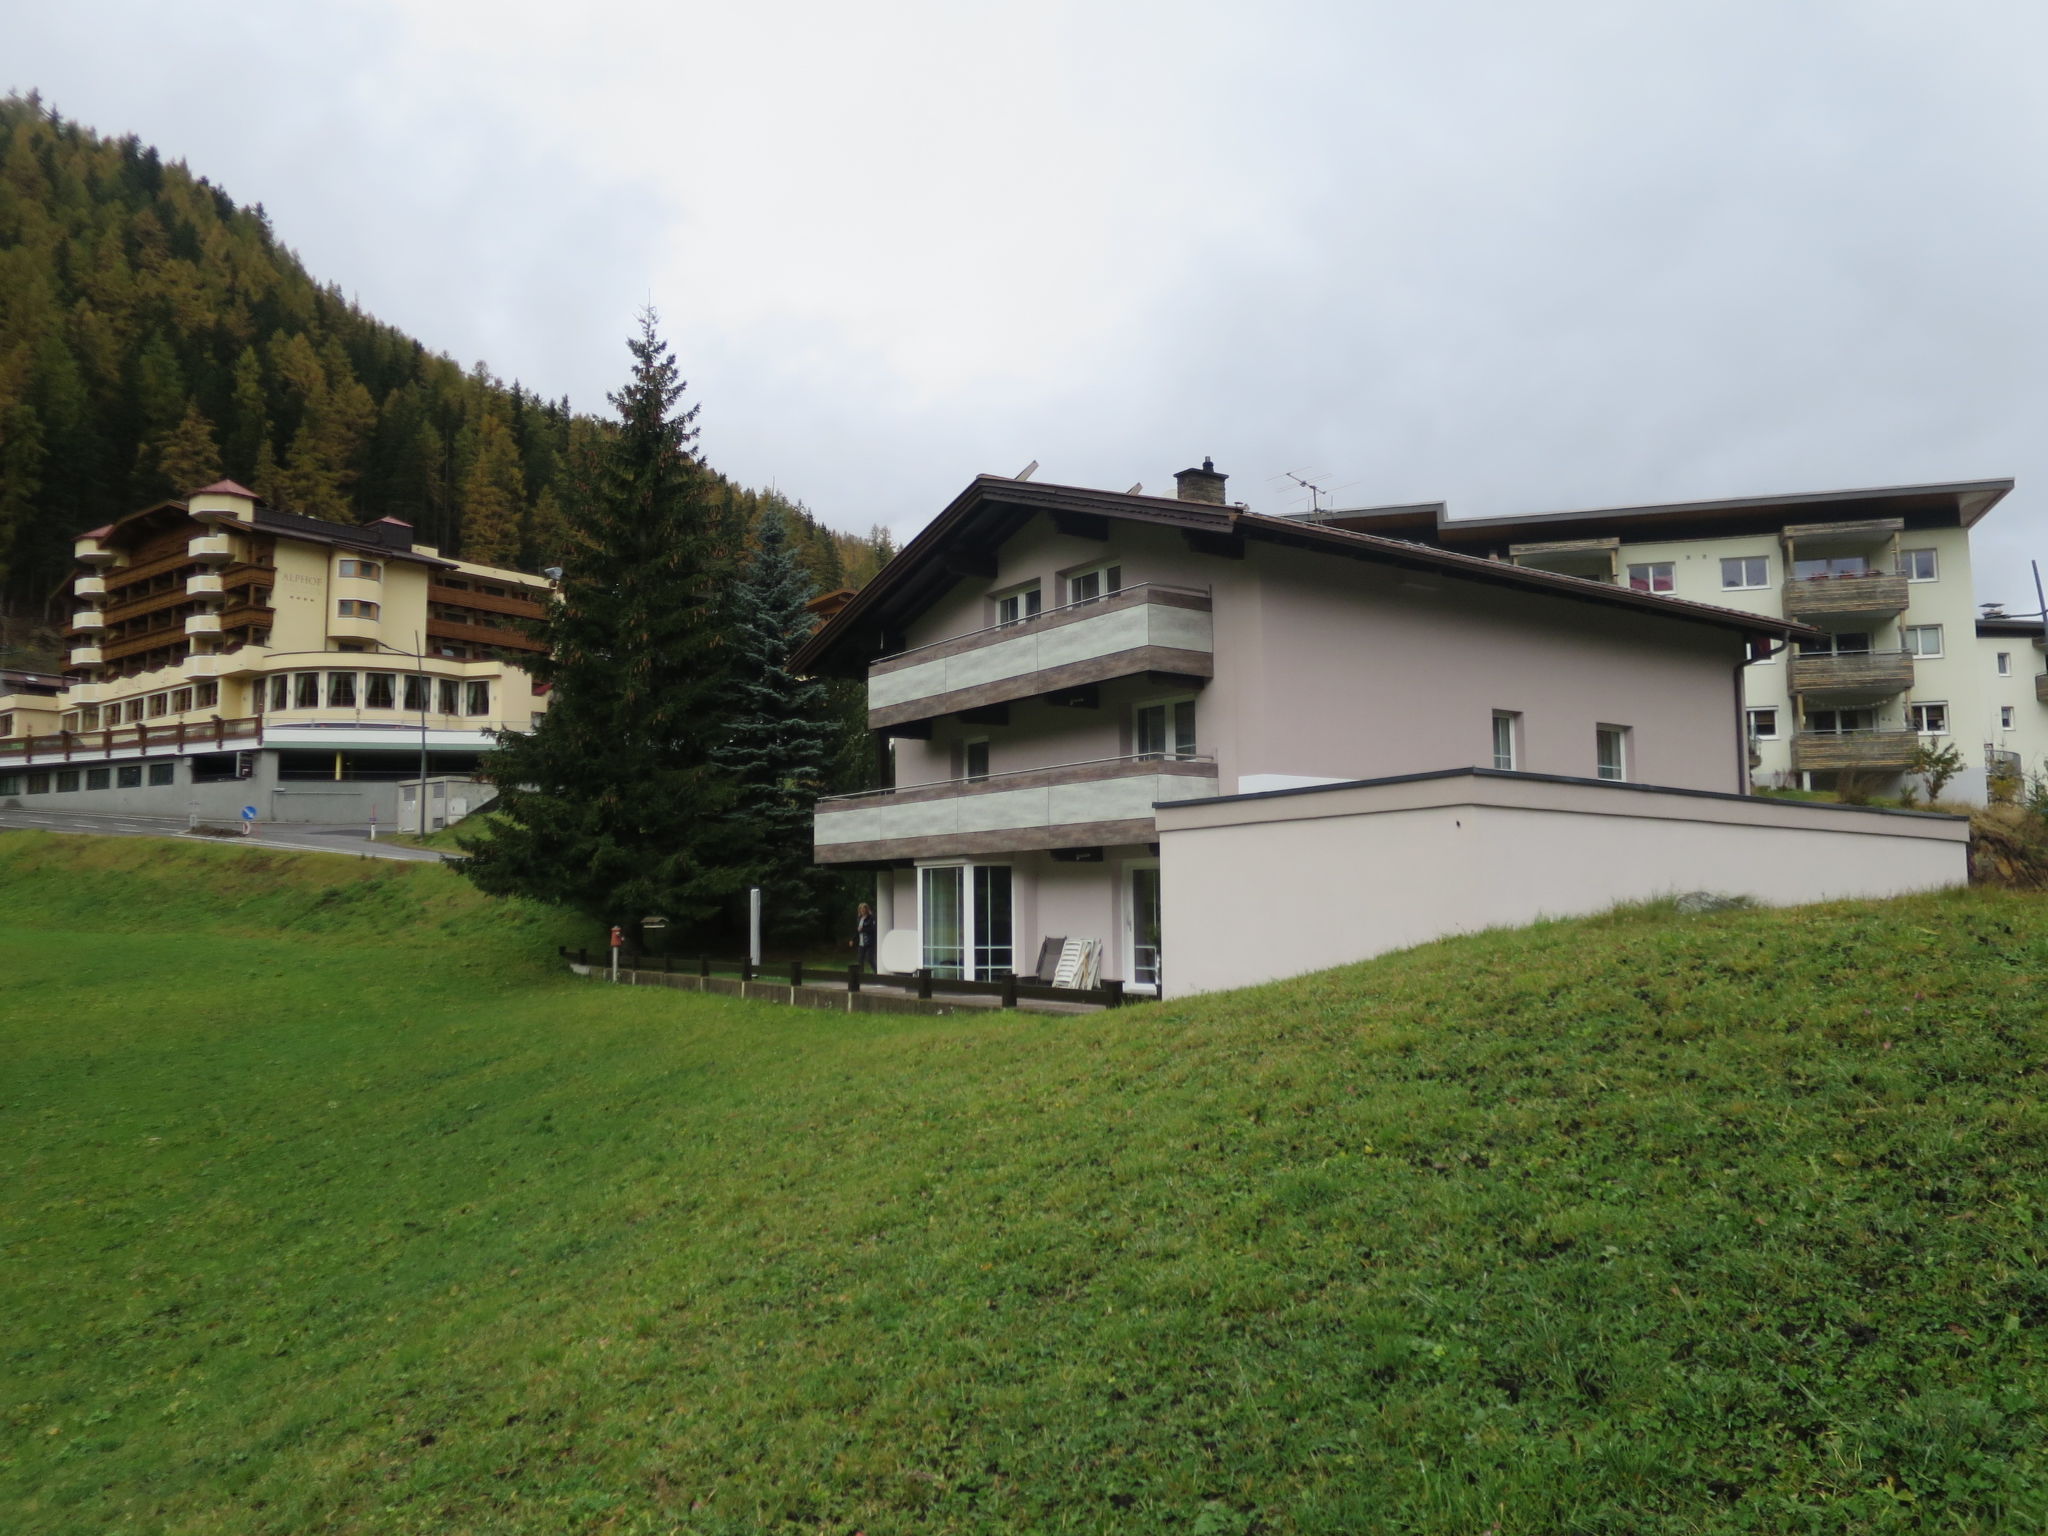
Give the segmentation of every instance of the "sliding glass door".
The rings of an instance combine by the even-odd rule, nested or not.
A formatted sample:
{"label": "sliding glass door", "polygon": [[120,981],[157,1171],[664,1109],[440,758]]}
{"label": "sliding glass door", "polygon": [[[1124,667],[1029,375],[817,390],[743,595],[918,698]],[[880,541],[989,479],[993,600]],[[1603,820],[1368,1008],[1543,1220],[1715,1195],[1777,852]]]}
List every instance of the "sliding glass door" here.
{"label": "sliding glass door", "polygon": [[922,964],[939,977],[958,978],[971,973],[973,980],[991,980],[1015,967],[1012,910],[1012,869],[1007,865],[927,867],[919,871]]}

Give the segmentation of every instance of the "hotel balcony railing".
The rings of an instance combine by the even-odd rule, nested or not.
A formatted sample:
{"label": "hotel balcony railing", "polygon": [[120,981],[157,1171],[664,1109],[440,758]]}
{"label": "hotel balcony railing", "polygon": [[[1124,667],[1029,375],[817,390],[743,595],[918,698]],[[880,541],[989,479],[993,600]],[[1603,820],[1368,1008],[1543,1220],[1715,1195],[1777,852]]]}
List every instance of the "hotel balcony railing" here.
{"label": "hotel balcony railing", "polygon": [[1865,653],[1796,655],[1791,660],[1789,683],[1791,692],[1812,695],[1846,694],[1891,695],[1910,689],[1914,680],[1913,656],[1903,650]]}
{"label": "hotel balcony railing", "polygon": [[74,579],[73,586],[74,594],[79,597],[101,597],[105,595],[106,585],[104,577],[96,573],[88,575],[82,575]]}
{"label": "hotel balcony railing", "polygon": [[869,724],[876,729],[1149,672],[1204,679],[1213,675],[1213,628],[1210,595],[1207,591],[1143,582],[1101,597],[1047,610],[1026,619],[927,644],[874,662],[869,671]]}
{"label": "hotel balcony railing", "polygon": [[1896,616],[1908,607],[1908,585],[1906,576],[1873,569],[1860,573],[1787,580],[1783,588],[1783,608],[1786,617],[1803,622],[1816,622],[1873,620]]}
{"label": "hotel balcony railing", "polygon": [[218,572],[205,572],[187,578],[184,589],[187,596],[218,596],[224,594],[223,576]]}
{"label": "hotel balcony railing", "polygon": [[114,550],[103,548],[97,538],[79,538],[74,541],[74,559],[88,565],[109,565],[115,558]]}
{"label": "hotel balcony railing", "polygon": [[1144,755],[1095,760],[832,797],[819,801],[814,818],[816,861],[825,864],[1130,844],[1155,840],[1154,803],[1208,797],[1217,793],[1217,768],[1212,758]]}
{"label": "hotel balcony railing", "polygon": [[197,560],[217,560],[226,561],[232,557],[231,537],[225,533],[201,534],[191,539],[187,546],[187,558]]}
{"label": "hotel balcony railing", "polygon": [[102,664],[105,656],[99,643],[71,647],[68,653],[68,664],[72,666],[94,666]]}
{"label": "hotel balcony railing", "polygon": [[1922,737],[1912,729],[1888,729],[1832,733],[1803,731],[1793,737],[1790,764],[1795,771],[1827,771],[1858,770],[1878,772],[1904,772],[1911,767]]}
{"label": "hotel balcony railing", "polygon": [[95,609],[76,610],[72,617],[72,630],[77,631],[99,631],[104,628],[105,620],[100,611]]}
{"label": "hotel balcony railing", "polygon": [[0,762],[13,766],[26,763],[103,759],[130,753],[247,744],[261,739],[261,719],[209,719],[201,722],[166,724],[134,724],[89,731],[60,732],[48,735],[0,740]]}

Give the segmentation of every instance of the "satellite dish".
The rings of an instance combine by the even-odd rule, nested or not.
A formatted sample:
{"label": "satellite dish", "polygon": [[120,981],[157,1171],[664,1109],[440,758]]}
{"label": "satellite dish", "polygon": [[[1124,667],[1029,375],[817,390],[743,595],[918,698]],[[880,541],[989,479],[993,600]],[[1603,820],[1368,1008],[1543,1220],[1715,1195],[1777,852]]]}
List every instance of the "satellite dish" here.
{"label": "satellite dish", "polygon": [[907,928],[894,928],[882,935],[878,951],[879,970],[888,973],[909,973],[918,969],[922,959],[922,948],[919,930]]}
{"label": "satellite dish", "polygon": [[1018,481],[1028,481],[1039,467],[1039,462],[1035,458],[1012,478]]}

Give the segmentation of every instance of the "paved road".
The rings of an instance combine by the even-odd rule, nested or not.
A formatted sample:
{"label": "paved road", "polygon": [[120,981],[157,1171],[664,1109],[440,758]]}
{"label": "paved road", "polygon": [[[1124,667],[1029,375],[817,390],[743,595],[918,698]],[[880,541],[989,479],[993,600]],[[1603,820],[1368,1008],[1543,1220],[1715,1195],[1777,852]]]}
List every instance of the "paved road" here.
{"label": "paved road", "polygon": [[[410,848],[382,841],[371,843],[363,827],[263,825],[252,836],[202,839],[234,847],[279,848],[409,861],[441,862],[445,855],[435,850]],[[0,809],[0,827],[112,836],[191,837],[184,819],[125,814],[92,814],[38,809]]]}

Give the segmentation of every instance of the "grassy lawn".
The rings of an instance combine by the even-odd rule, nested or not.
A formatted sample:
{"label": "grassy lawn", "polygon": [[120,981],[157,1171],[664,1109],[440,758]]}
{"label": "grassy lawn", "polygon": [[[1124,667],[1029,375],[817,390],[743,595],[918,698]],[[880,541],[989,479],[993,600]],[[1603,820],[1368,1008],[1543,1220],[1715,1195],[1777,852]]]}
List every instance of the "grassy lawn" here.
{"label": "grassy lawn", "polygon": [[554,915],[482,899],[438,866],[0,833],[0,1527],[12,1532],[1021,1532],[1358,1533],[2034,1532],[2048,1523],[2048,1108],[2048,903],[1995,892],[1686,918],[1657,907],[1446,942],[1288,984],[1083,1018],[842,1016],[565,979],[546,957],[576,935]]}

